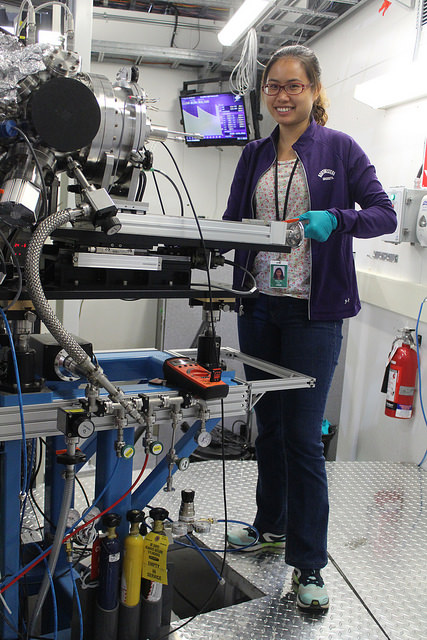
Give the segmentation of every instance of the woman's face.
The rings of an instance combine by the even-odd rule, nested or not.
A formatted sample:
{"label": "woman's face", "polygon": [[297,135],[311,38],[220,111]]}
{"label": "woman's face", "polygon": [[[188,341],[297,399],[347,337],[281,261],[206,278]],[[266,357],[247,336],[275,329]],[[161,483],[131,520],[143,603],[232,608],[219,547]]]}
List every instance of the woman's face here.
{"label": "woman's face", "polygon": [[281,58],[272,65],[267,78],[267,83],[272,82],[282,85],[292,82],[297,82],[307,86],[299,95],[288,95],[283,88],[277,96],[264,95],[267,107],[271,115],[278,124],[282,126],[304,130],[308,126],[313,103],[320,92],[313,90],[303,64],[298,60],[294,58]]}

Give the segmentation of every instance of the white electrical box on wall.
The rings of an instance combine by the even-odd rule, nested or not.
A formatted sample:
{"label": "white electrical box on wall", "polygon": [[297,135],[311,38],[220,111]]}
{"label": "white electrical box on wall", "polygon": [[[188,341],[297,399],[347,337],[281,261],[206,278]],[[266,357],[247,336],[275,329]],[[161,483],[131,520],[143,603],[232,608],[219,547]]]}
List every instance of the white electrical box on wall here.
{"label": "white electrical box on wall", "polygon": [[416,232],[417,240],[423,247],[427,247],[427,194],[422,198],[420,206],[417,219]]}
{"label": "white electrical box on wall", "polygon": [[418,214],[422,198],[427,195],[427,189],[410,189],[403,187],[393,187],[386,190],[395,210],[397,218],[397,229],[392,233],[381,236],[384,241],[397,244],[403,242],[415,243],[417,240],[416,231]]}

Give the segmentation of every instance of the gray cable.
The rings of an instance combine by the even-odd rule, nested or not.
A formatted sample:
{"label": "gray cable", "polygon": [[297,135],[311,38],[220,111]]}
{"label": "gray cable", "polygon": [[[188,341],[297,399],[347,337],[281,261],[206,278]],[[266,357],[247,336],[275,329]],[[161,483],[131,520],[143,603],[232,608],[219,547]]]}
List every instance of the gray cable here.
{"label": "gray cable", "polygon": [[[48,567],[51,575],[53,576],[61,549],[67,523],[67,520],[73,496],[74,486],[74,467],[67,464],[65,475],[65,484],[58,523],[50,555]],[[41,586],[33,613],[29,627],[29,636],[31,637],[40,614],[48,592],[50,584],[48,573],[46,570]]]}

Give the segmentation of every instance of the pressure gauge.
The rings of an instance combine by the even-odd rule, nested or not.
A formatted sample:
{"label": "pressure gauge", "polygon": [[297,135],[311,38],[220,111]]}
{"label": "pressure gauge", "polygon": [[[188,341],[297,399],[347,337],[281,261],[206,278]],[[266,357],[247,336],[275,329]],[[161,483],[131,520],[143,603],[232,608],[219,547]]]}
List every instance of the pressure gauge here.
{"label": "pressure gauge", "polygon": [[196,440],[199,446],[203,448],[207,447],[211,444],[212,438],[212,437],[211,433],[205,430],[201,431],[197,434]]}
{"label": "pressure gauge", "polygon": [[120,456],[123,458],[127,459],[131,459],[135,454],[135,449],[132,445],[128,444],[125,444],[120,451]]}
{"label": "pressure gauge", "polygon": [[162,443],[158,441],[153,441],[149,446],[150,453],[156,456],[161,454],[163,452],[163,448],[164,448]]}
{"label": "pressure gauge", "polygon": [[190,462],[190,461],[188,457],[183,457],[177,461],[177,466],[180,471],[184,471],[188,469]]}
{"label": "pressure gauge", "polygon": [[93,434],[95,429],[94,424],[91,420],[88,419],[84,419],[78,424],[77,429],[77,433],[79,437],[84,439],[89,437]]}

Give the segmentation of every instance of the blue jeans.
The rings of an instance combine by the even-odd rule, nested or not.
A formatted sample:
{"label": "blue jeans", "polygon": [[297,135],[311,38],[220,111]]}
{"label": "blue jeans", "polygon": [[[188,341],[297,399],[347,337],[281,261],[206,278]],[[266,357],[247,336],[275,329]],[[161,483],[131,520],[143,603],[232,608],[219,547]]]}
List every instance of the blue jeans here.
{"label": "blue jeans", "polygon": [[[342,321],[312,321],[308,319],[308,301],[288,297],[275,297],[262,294],[257,298],[244,301],[244,314],[238,318],[240,349],[245,353],[316,378],[316,386],[312,388],[267,392],[255,406],[258,433],[255,443],[258,464],[257,501],[257,512],[254,524],[259,531],[287,535],[285,560],[290,565],[301,569],[322,568],[327,564],[328,491],[321,429],[327,397],[341,347],[342,337]],[[251,367],[245,367],[247,380],[263,379],[269,376]]]}

